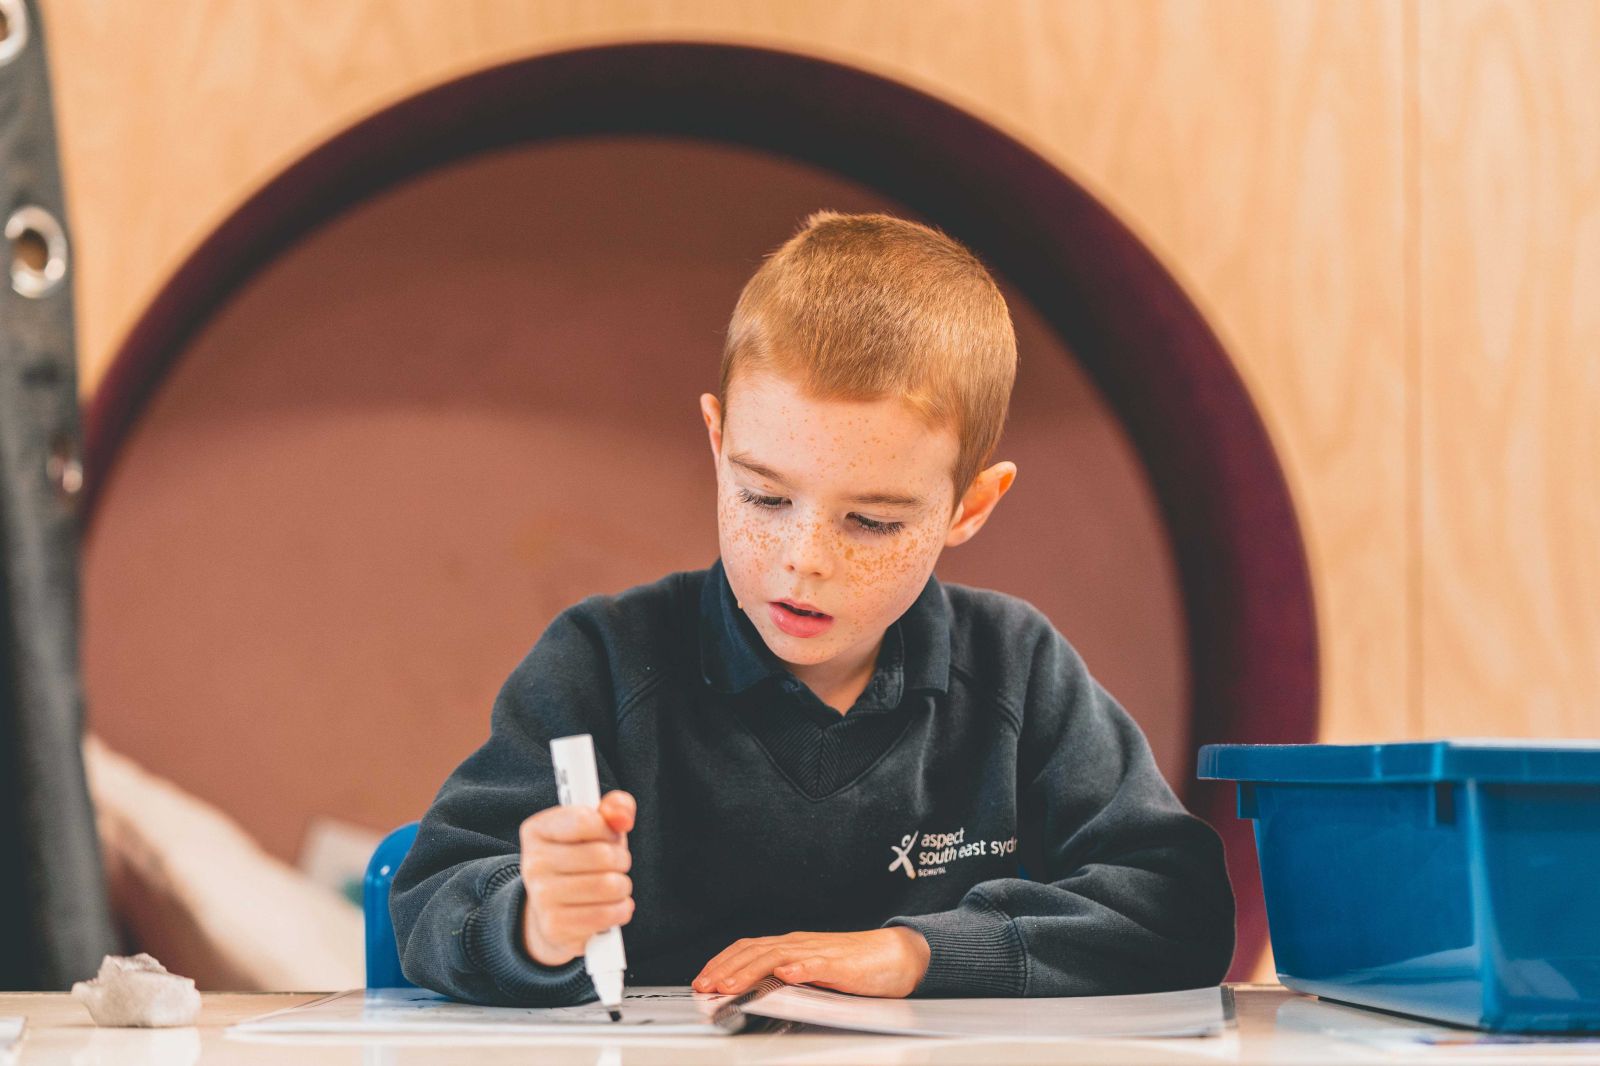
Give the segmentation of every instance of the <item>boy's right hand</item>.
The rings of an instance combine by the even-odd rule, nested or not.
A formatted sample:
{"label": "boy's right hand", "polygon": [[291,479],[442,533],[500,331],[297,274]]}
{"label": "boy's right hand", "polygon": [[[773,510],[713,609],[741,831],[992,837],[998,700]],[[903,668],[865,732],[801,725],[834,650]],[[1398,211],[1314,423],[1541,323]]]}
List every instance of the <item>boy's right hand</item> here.
{"label": "boy's right hand", "polygon": [[583,953],[590,935],[627,923],[633,914],[632,883],[626,873],[632,865],[625,834],[633,828],[637,801],[626,791],[614,790],[602,797],[598,808],[559,806],[541,810],[520,824],[521,876],[527,893],[522,922],[525,950],[534,961],[547,966],[560,966]]}

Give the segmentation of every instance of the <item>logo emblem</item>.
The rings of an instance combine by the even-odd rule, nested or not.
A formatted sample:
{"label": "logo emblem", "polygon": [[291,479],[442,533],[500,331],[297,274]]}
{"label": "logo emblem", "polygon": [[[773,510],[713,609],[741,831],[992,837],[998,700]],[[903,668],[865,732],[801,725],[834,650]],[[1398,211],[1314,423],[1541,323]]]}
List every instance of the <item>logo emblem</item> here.
{"label": "logo emblem", "polygon": [[904,836],[899,846],[891,845],[890,846],[896,857],[887,869],[891,872],[898,868],[903,868],[908,879],[915,879],[916,875],[915,869],[908,855],[917,840],[918,832],[914,831]]}

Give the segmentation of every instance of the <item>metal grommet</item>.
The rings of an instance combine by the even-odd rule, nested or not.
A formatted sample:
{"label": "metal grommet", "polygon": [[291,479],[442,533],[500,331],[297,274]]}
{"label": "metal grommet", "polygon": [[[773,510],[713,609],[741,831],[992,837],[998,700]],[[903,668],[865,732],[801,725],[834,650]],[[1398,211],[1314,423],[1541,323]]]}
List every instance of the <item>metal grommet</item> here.
{"label": "metal grommet", "polygon": [[41,207],[30,205],[16,209],[5,224],[5,238],[11,242],[12,257],[10,274],[12,287],[18,294],[30,298],[41,298],[55,289],[66,275],[68,250],[65,232],[53,214]]}
{"label": "metal grommet", "polygon": [[72,435],[61,435],[54,438],[46,466],[48,479],[61,500],[68,503],[73,502],[82,490],[84,477],[82,462],[78,453],[77,438]]}
{"label": "metal grommet", "polygon": [[20,0],[0,0],[0,67],[4,66],[20,55],[26,46],[29,36],[29,29],[26,6]]}

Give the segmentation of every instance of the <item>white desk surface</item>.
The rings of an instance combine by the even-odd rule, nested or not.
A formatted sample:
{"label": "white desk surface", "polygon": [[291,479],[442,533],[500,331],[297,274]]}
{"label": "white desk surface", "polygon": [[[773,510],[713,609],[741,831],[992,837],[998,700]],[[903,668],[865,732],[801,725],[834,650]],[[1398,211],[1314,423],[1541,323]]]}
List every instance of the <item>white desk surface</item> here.
{"label": "white desk surface", "polygon": [[1398,1052],[1372,1042],[1329,1035],[1329,1030],[1425,1025],[1328,1003],[1271,985],[1235,985],[1238,1029],[1215,1038],[1028,1043],[875,1036],[816,1029],[729,1037],[629,1039],[615,1042],[562,1043],[479,1039],[473,1042],[282,1036],[274,1043],[246,1042],[223,1032],[229,1024],[311,1000],[317,993],[206,993],[197,1026],[179,1029],[98,1029],[82,1005],[64,993],[0,993],[0,1014],[26,1017],[28,1029],[15,1059],[0,1051],[0,1066],[182,1066],[241,1063],[259,1066],[407,1066],[424,1063],[649,1066],[656,1064],[915,1064],[1129,1064],[1437,1062],[1520,1063],[1542,1060],[1600,1063],[1600,1045],[1577,1046],[1417,1048]]}

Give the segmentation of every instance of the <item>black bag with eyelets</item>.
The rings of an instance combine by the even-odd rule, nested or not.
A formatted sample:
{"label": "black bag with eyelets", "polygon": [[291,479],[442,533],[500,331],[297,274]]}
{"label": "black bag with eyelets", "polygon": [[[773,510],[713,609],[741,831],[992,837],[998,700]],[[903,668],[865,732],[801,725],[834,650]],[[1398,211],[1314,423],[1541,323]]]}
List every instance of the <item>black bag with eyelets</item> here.
{"label": "black bag with eyelets", "polygon": [[78,666],[78,537],[76,504],[82,481],[70,262],[42,26],[34,0],[0,0],[0,221],[4,221],[3,268],[0,272],[0,989],[61,989],[96,972],[102,955],[116,948],[81,752],[83,701]]}

